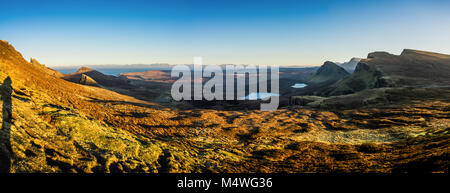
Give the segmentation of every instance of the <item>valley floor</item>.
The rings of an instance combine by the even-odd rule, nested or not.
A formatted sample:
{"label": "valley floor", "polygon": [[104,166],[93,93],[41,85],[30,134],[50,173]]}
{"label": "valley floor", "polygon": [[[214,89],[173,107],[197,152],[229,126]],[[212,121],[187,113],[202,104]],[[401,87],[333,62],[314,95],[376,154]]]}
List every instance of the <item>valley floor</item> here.
{"label": "valley floor", "polygon": [[[448,172],[450,145],[450,102],[443,100],[411,101],[407,104],[397,104],[346,110],[325,110],[300,107],[291,107],[269,112],[255,110],[247,111],[230,111],[207,109],[182,110],[142,101],[86,99],[99,109],[92,110],[87,107],[81,109],[64,107],[35,99],[27,95],[14,93],[12,99],[12,119],[10,127],[11,165],[10,172]],[[92,87],[85,86],[89,89],[100,89]]]}

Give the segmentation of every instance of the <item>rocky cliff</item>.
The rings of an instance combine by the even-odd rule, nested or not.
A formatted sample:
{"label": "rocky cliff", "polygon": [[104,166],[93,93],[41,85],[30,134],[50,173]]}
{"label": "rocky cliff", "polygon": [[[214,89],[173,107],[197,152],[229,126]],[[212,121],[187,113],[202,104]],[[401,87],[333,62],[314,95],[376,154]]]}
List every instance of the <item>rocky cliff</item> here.
{"label": "rocky cliff", "polygon": [[355,71],[349,76],[343,78],[334,84],[330,86],[324,91],[321,92],[321,95],[329,96],[347,94],[358,92],[363,90],[375,88],[390,87],[412,86],[419,87],[435,87],[446,86],[450,84],[450,56],[442,54],[405,49],[401,55],[395,55],[384,52],[375,52],[368,54],[367,59],[361,60],[356,67]]}

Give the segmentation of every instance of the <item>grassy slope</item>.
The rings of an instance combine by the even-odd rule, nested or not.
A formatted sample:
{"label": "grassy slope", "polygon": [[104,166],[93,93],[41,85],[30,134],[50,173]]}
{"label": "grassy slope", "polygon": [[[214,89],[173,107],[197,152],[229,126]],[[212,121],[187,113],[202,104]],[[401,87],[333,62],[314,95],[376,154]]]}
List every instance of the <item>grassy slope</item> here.
{"label": "grassy slope", "polygon": [[111,127],[101,121],[95,120],[92,116],[102,117],[106,113],[102,107],[89,101],[88,99],[106,100],[121,100],[134,102],[138,100],[105,90],[92,87],[86,87],[68,82],[48,74],[24,60],[20,54],[11,46],[3,42],[0,45],[0,57],[1,61],[0,78],[3,82],[7,77],[11,77],[13,90],[12,97],[12,116],[10,131],[1,131],[2,141],[9,142],[13,152],[10,172],[27,172],[31,171],[50,172],[81,172],[110,171],[118,167],[118,163],[124,163],[119,167],[125,167],[125,172],[133,170],[155,172],[157,167],[156,161],[161,150],[158,146],[144,139],[140,139],[122,130]]}

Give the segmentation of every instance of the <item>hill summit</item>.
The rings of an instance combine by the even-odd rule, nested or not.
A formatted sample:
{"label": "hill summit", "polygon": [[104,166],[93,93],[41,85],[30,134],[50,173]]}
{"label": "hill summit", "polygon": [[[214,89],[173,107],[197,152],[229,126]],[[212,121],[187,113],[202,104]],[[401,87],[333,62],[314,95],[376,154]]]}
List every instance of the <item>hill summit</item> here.
{"label": "hill summit", "polygon": [[74,73],[79,74],[90,72],[97,71],[88,67],[83,66],[83,67],[80,68]]}

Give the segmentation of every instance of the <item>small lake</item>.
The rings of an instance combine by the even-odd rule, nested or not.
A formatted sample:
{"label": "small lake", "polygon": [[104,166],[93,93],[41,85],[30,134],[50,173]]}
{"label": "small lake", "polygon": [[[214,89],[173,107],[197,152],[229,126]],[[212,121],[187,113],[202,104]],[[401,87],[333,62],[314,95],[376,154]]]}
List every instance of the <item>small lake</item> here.
{"label": "small lake", "polygon": [[239,99],[251,100],[266,99],[272,96],[280,96],[280,94],[272,93],[261,93],[257,92],[259,93],[251,93],[247,96],[243,98],[242,97]]}
{"label": "small lake", "polygon": [[297,83],[294,85],[290,87],[295,88],[303,88],[307,86],[307,84],[301,83]]}

